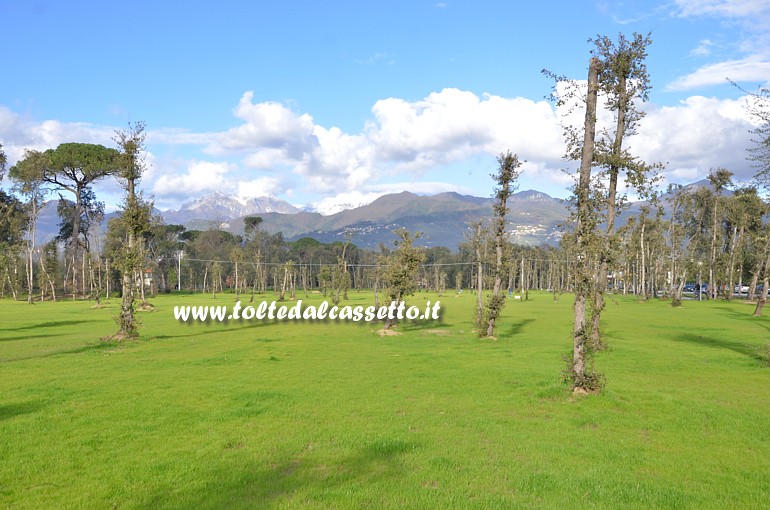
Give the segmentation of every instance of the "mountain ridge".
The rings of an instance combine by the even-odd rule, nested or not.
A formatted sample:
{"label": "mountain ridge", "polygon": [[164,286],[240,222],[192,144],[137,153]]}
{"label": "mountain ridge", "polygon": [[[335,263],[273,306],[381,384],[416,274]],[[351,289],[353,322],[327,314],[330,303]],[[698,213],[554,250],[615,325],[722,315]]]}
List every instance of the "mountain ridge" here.
{"label": "mountain ridge", "polygon": [[[494,199],[490,197],[479,197],[452,192],[445,192],[433,195],[420,195],[407,191],[383,195],[364,205],[330,214],[324,214],[301,209],[282,200],[269,197],[259,197],[247,199],[217,191],[184,203],[179,210],[156,211],[168,224],[183,224],[186,228],[200,230],[218,228],[242,235],[244,216],[262,216],[261,229],[272,234],[281,232],[287,240],[293,241],[303,237],[311,237],[322,242],[344,241],[349,233],[353,242],[362,248],[377,249],[381,244],[390,247],[396,238],[392,231],[401,228],[426,234],[417,241],[421,246],[443,246],[456,250],[469,234],[471,224],[491,217]],[[562,235],[560,225],[569,219],[568,201],[550,196],[537,190],[527,189],[513,194],[508,203],[509,211],[506,228],[513,242],[532,245],[557,245]],[[52,200],[44,207],[38,229],[41,238],[48,240],[57,235],[59,219],[56,213],[56,201]],[[633,202],[619,214],[619,223],[637,212],[644,202]],[[687,190],[694,191],[700,187],[709,186],[708,181],[703,180],[683,186]]]}

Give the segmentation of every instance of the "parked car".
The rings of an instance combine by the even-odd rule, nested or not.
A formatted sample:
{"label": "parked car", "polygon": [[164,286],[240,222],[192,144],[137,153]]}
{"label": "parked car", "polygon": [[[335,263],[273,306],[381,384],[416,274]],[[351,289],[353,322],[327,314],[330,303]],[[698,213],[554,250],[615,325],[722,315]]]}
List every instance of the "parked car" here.
{"label": "parked car", "polygon": [[734,293],[737,294],[747,294],[749,291],[749,286],[747,285],[736,285],[734,289]]}

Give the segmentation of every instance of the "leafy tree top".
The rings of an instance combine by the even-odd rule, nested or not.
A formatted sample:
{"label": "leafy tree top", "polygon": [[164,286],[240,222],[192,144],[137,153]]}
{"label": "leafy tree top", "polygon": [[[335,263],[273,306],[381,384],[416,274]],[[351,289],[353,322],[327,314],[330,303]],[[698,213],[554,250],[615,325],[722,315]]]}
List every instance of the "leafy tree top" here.
{"label": "leafy tree top", "polygon": [[78,191],[99,179],[117,172],[119,154],[117,150],[108,148],[101,145],[84,143],[62,143],[55,149],[49,149],[44,152],[28,151],[24,159],[12,168],[10,172],[11,177],[20,182],[28,182],[37,181],[51,184],[57,189],[67,190],[77,195]]}

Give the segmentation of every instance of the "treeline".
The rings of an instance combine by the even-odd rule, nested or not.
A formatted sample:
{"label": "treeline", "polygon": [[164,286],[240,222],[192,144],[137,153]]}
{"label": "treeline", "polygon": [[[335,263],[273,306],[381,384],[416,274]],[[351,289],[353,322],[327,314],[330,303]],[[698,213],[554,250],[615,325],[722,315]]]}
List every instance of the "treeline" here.
{"label": "treeline", "polygon": [[[320,291],[336,296],[350,290],[385,288],[384,272],[398,247],[381,245],[377,251],[358,248],[351,237],[339,242],[323,243],[308,237],[288,242],[281,233],[272,234],[259,228],[261,217],[247,217],[243,236],[220,230],[188,230],[184,226],[164,224],[162,218],[155,216],[141,238],[142,272],[135,275],[135,285],[143,300],[155,294],[176,291],[218,294],[224,292],[251,295],[274,291],[291,298],[298,292]],[[95,299],[120,296],[121,274],[115,262],[120,258],[127,236],[121,216],[110,219],[104,232],[98,227],[103,218],[103,205],[95,201],[89,188],[79,227],[78,251],[74,251],[72,201],[60,200],[60,231],[55,238],[38,247],[33,242],[35,215],[20,197],[3,194],[2,252],[0,260],[0,296],[33,301],[66,299]],[[478,260],[470,239],[455,252],[445,247],[414,248],[422,254],[422,261],[413,277],[416,289],[444,292],[476,289]],[[517,246],[507,243],[506,253],[517,262],[509,267],[507,287],[519,289],[569,289],[567,262],[558,248]],[[482,276],[485,287],[489,283],[495,248],[493,240],[484,238],[482,253]]]}

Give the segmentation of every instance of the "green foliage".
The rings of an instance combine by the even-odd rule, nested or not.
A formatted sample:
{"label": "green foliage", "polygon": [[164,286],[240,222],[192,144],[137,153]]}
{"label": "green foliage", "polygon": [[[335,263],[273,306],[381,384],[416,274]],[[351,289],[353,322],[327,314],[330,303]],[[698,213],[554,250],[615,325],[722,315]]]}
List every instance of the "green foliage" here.
{"label": "green foliage", "polygon": [[22,240],[22,234],[26,227],[29,220],[22,203],[15,197],[6,193],[6,192],[0,189],[0,251],[16,245],[20,244]]}
{"label": "green foliage", "polygon": [[770,88],[761,87],[755,92],[748,92],[742,89],[748,96],[747,109],[754,121],[755,127],[751,130],[753,146],[749,150],[749,159],[753,164],[756,170],[755,177],[757,183],[766,190],[770,189]]}
{"label": "green foliage", "polygon": [[516,182],[520,173],[519,169],[521,165],[517,155],[507,152],[498,156],[498,171],[492,175],[496,185],[495,190],[495,202],[493,208],[493,222],[492,233],[494,237],[496,256],[494,270],[494,283],[491,295],[488,299],[483,315],[483,320],[486,324],[486,328],[479,328],[480,336],[493,337],[495,328],[495,323],[505,304],[505,297],[503,296],[502,279],[507,270],[509,257],[504,257],[504,250],[506,239],[506,230],[507,202],[509,198],[517,188]]}
{"label": "green foliage", "polygon": [[259,225],[263,222],[263,218],[258,216],[246,216],[244,219],[244,234],[247,241],[251,241],[253,239],[258,235],[259,231]]}
{"label": "green foliage", "polygon": [[137,192],[136,187],[141,178],[145,167],[143,158],[144,154],[145,126],[143,122],[130,124],[126,130],[116,132],[115,140],[120,148],[120,152],[117,157],[118,167],[116,174],[126,191],[120,219],[126,230],[126,242],[116,256],[116,265],[122,274],[122,303],[120,313],[116,319],[119,329],[115,339],[132,339],[138,336],[139,322],[135,316],[134,293],[138,275],[138,285],[144,288],[143,273],[146,262],[146,252],[144,248],[144,237],[152,232],[151,219],[152,204],[142,199],[142,194]]}
{"label": "green foliage", "polygon": [[385,283],[388,289],[390,300],[398,302],[415,293],[416,287],[415,277],[419,267],[425,260],[425,250],[413,246],[414,240],[420,237],[422,233],[417,233],[413,235],[404,229],[399,229],[394,232],[399,238],[393,244],[397,247],[387,258],[387,266],[384,276]]}

